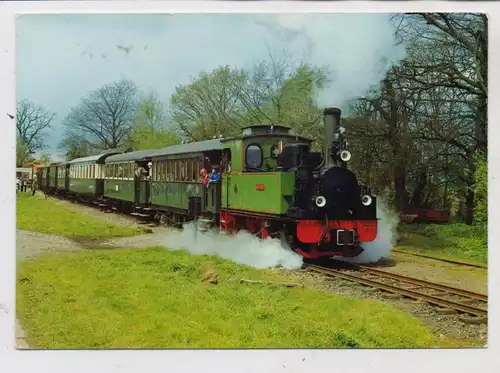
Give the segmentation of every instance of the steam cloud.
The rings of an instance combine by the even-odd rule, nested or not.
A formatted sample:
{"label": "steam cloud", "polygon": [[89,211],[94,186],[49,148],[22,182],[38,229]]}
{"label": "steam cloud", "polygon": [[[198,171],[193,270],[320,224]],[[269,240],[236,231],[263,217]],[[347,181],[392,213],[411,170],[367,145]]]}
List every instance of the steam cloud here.
{"label": "steam cloud", "polygon": [[399,218],[397,214],[389,208],[389,207],[382,199],[377,199],[377,214],[378,222],[377,235],[375,241],[362,243],[361,246],[364,250],[359,256],[352,258],[337,258],[341,260],[353,263],[373,263],[383,258],[387,258],[391,250],[395,243],[396,237],[396,229],[399,223]]}
{"label": "steam cloud", "polygon": [[339,107],[348,101],[355,99],[366,94],[369,90],[378,86],[391,67],[403,59],[406,54],[404,45],[397,43],[394,26],[390,20],[390,14],[280,14],[273,16],[260,23],[267,27],[280,37],[289,39],[289,47],[293,52],[306,53],[305,61],[316,67],[326,68],[329,85],[323,89],[316,92],[316,105],[320,107],[335,106]]}
{"label": "steam cloud", "polygon": [[280,240],[274,239],[270,239],[262,240],[255,236],[243,231],[241,231],[234,235],[221,234],[215,230],[204,232],[197,231],[194,223],[186,223],[182,231],[171,231],[166,238],[166,247],[172,247],[175,243],[175,249],[169,249],[174,250],[185,249],[196,255],[213,255],[232,260],[239,264],[243,264],[258,268],[270,268],[280,265],[288,269],[299,269],[302,265],[303,261],[301,256],[287,248],[282,247]]}

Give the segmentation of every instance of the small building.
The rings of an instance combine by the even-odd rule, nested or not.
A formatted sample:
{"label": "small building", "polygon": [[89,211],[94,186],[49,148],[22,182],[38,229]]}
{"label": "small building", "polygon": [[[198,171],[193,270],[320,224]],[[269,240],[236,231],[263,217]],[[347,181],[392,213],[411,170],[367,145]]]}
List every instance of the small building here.
{"label": "small building", "polygon": [[27,168],[20,167],[16,168],[16,177],[21,178],[26,178],[30,180],[33,179],[33,169],[31,168]]}

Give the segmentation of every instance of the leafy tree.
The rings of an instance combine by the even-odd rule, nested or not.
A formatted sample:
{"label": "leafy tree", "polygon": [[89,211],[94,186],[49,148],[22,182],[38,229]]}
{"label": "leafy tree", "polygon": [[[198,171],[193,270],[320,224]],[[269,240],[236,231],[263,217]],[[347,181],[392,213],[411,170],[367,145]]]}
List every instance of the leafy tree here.
{"label": "leafy tree", "polygon": [[67,132],[65,136],[58,147],[65,152],[66,162],[78,158],[85,157],[91,155],[93,149],[86,139],[81,137],[77,135],[72,134],[71,132]]}
{"label": "leafy tree", "polygon": [[25,164],[29,159],[30,153],[28,147],[24,142],[23,139],[18,137],[16,143],[16,167],[23,167]]}
{"label": "leafy tree", "polygon": [[236,69],[232,69],[228,66],[220,66],[210,73],[202,72],[187,85],[177,87],[170,101],[172,118],[185,137],[191,140],[198,141],[220,135],[229,136],[238,133],[240,120],[243,114],[243,110],[236,94],[242,87],[244,83],[244,73]]}
{"label": "leafy tree", "polygon": [[172,131],[167,129],[157,129],[142,125],[134,128],[130,137],[130,147],[136,150],[157,149],[166,147],[180,143],[180,139],[179,135]]}

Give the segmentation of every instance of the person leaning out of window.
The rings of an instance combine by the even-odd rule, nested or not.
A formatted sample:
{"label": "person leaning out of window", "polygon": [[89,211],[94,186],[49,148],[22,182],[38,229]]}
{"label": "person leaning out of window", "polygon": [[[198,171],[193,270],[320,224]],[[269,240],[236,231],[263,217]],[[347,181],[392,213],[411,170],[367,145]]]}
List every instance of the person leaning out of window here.
{"label": "person leaning out of window", "polygon": [[207,187],[208,188],[211,183],[221,182],[221,175],[219,167],[216,165],[215,164],[212,168],[212,172],[206,185]]}

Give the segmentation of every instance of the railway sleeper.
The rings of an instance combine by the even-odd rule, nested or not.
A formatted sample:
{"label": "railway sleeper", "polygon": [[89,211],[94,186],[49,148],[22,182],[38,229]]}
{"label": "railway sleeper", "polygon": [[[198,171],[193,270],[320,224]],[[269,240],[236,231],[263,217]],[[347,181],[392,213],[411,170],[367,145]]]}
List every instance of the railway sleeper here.
{"label": "railway sleeper", "polygon": [[467,324],[487,324],[487,317],[477,317],[466,315],[461,315],[459,318],[460,321]]}
{"label": "railway sleeper", "polygon": [[446,308],[436,308],[437,313],[441,314],[442,315],[449,315],[456,314],[457,312],[457,310]]}

